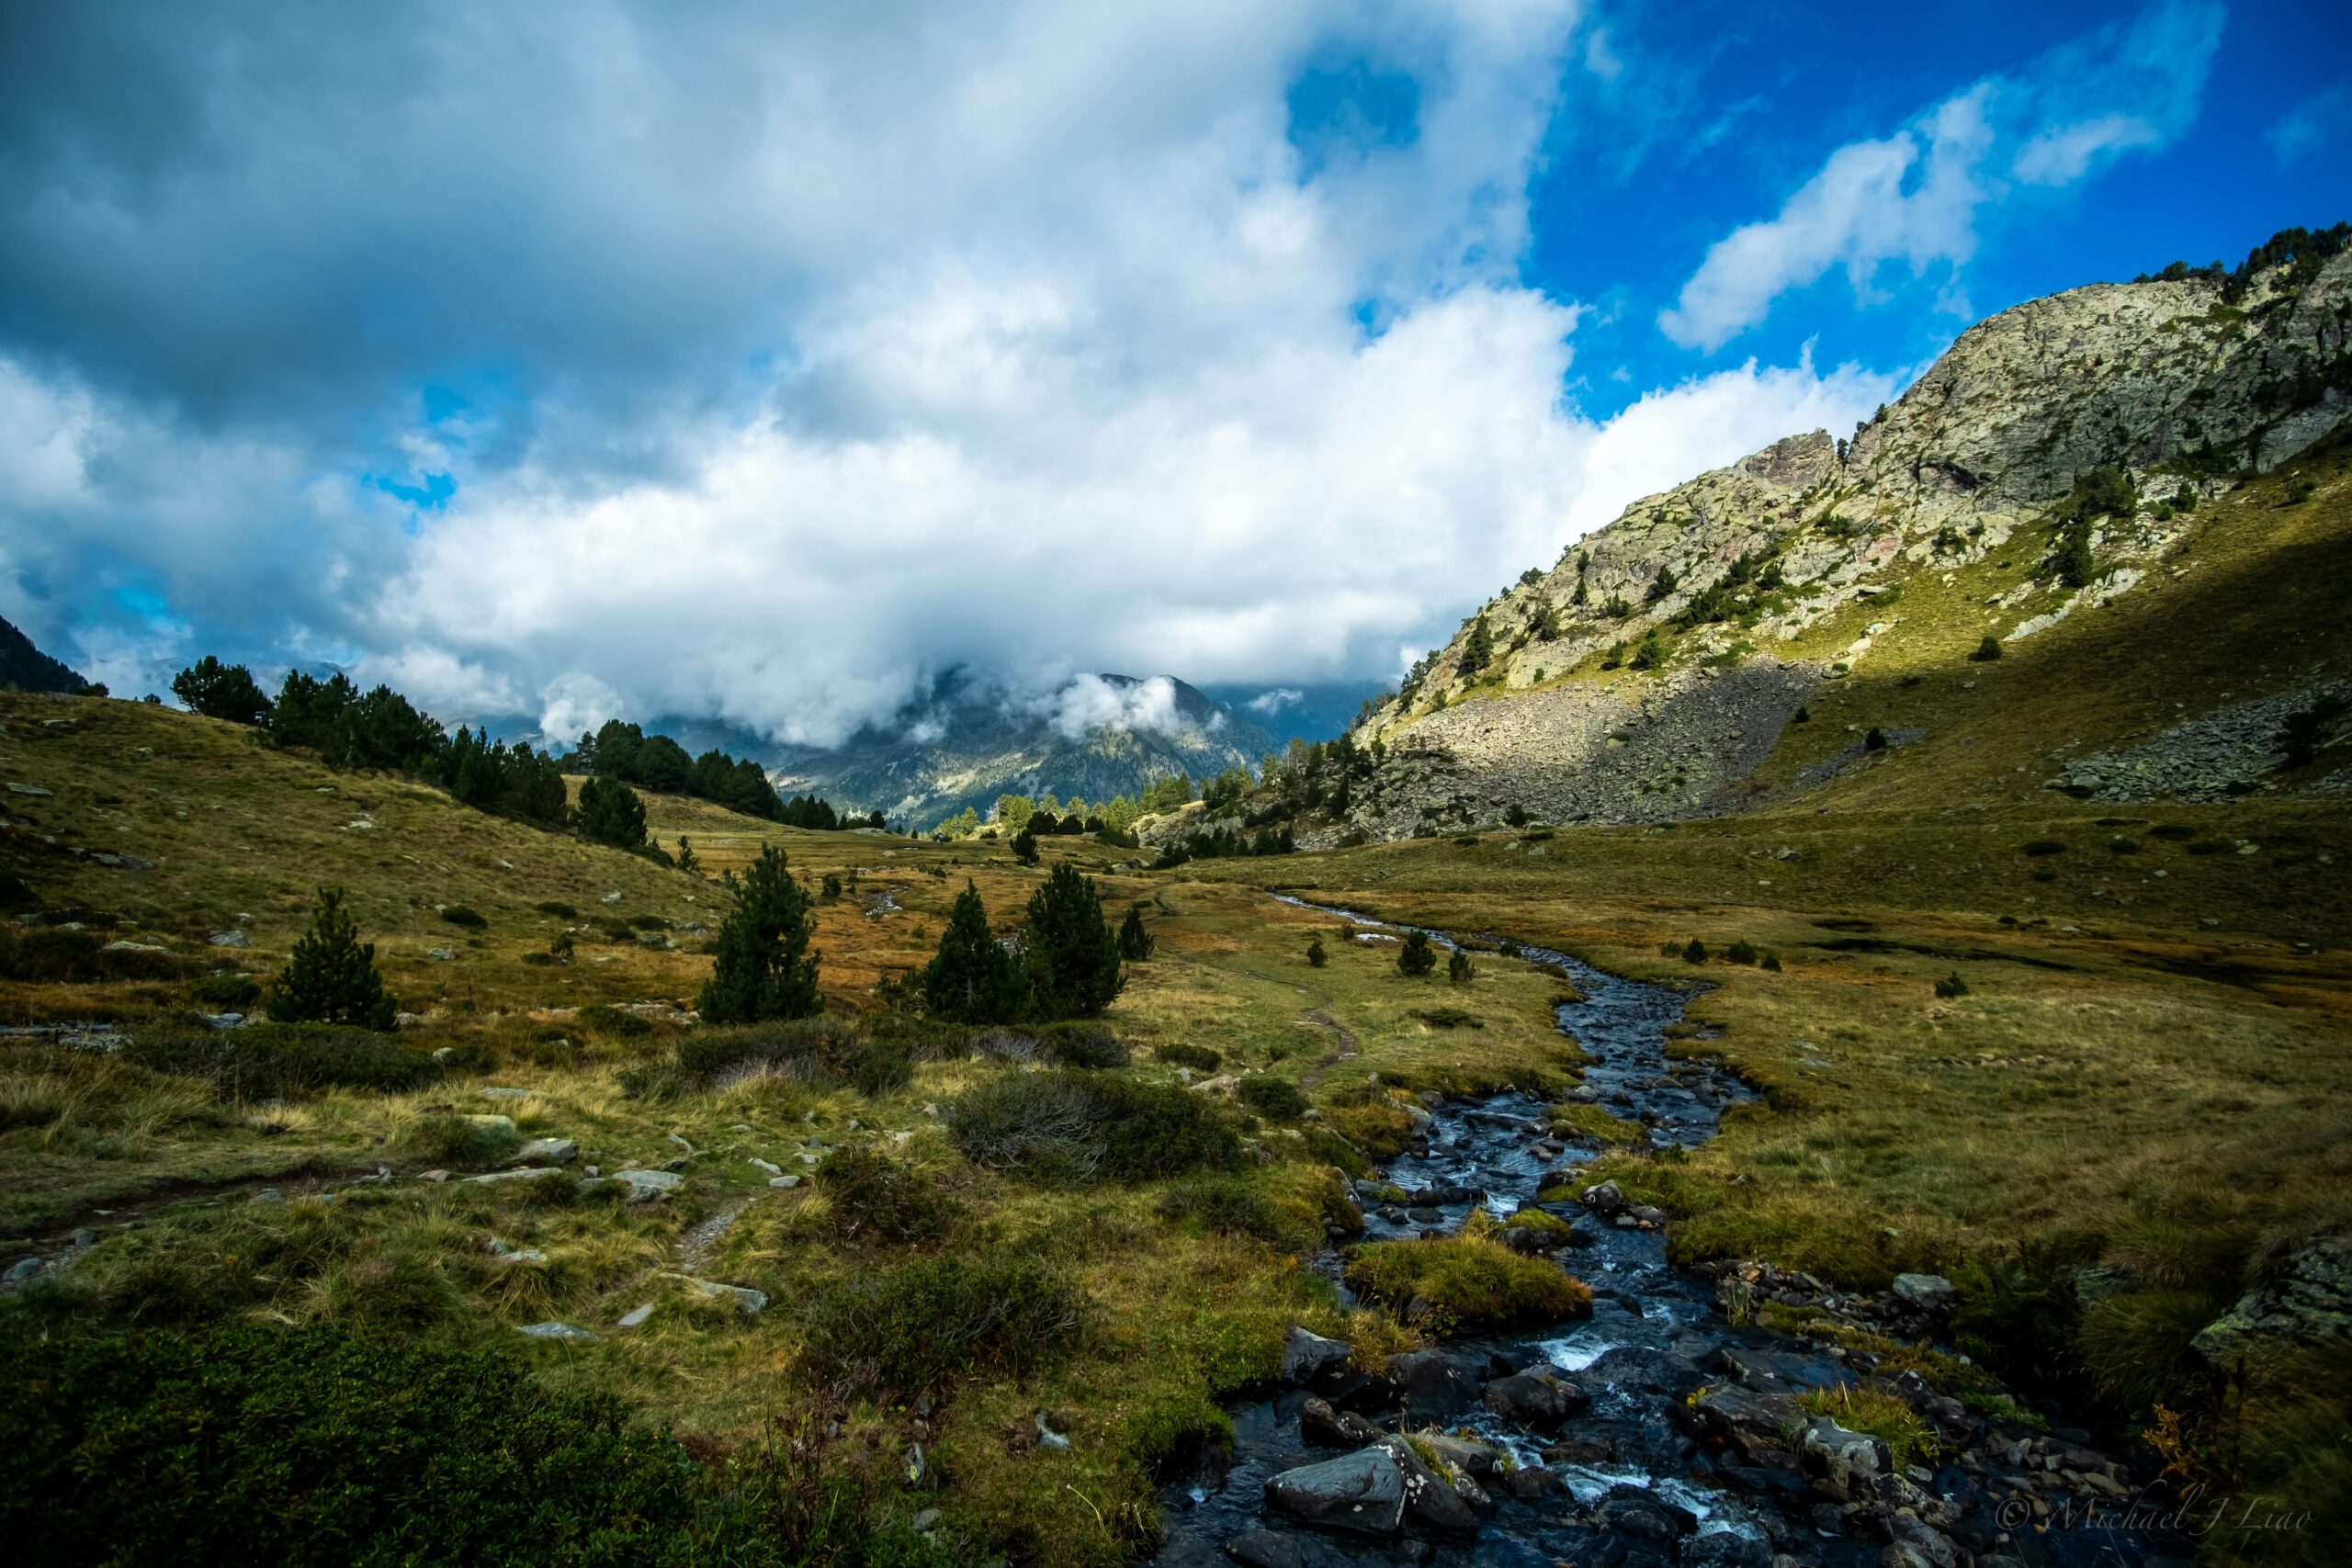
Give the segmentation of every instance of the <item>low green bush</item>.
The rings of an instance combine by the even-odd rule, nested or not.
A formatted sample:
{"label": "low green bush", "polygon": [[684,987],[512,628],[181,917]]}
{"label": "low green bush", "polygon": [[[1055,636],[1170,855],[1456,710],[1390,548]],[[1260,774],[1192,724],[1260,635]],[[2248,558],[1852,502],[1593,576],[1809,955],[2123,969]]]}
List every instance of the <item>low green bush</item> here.
{"label": "low green bush", "polygon": [[831,1015],[724,1028],[702,1028],[680,1042],[666,1067],[635,1069],[624,1075],[624,1089],[641,1095],[718,1088],[757,1072],[774,1072],[822,1089],[851,1088],[873,1097],[908,1084],[918,1043],[909,1031],[867,1030],[860,1021]]}
{"label": "low green bush", "polygon": [[331,1088],[350,1088],[387,1093],[410,1092],[437,1081],[443,1069],[431,1056],[369,1030],[325,1025],[264,1023],[220,1031],[198,1025],[162,1025],[141,1032],[119,1049],[123,1060],[155,1070],[206,1078],[222,1100],[262,1100],[286,1099]]}
{"label": "low green bush", "polygon": [[1082,1333],[1089,1304],[1080,1290],[1056,1269],[1030,1258],[945,1256],[855,1274],[820,1293],[809,1305],[803,1370],[818,1385],[838,1397],[938,1393],[963,1378],[1004,1376],[1021,1381],[1072,1346]]}
{"label": "low green bush", "polygon": [[1484,1030],[1484,1021],[1476,1016],[1459,1009],[1448,1007],[1424,1010],[1411,1010],[1408,1015],[1432,1028],[1449,1030],[1459,1028]]}
{"label": "low green bush", "polygon": [[1759,955],[1754,945],[1744,939],[1733,942],[1726,949],[1724,954],[1724,962],[1740,965],[1754,965],[1758,963]]}
{"label": "low green bush", "polygon": [[640,1016],[604,1003],[581,1009],[573,1021],[578,1028],[597,1035],[614,1038],[641,1038],[654,1034],[655,1025]]}
{"label": "low green bush", "polygon": [[540,913],[565,919],[575,919],[578,915],[577,909],[569,903],[554,900],[538,902],[535,907]]}
{"label": "low green bush", "polygon": [[1128,1046],[1101,1023],[1069,1021],[1042,1026],[1035,1031],[1042,1059],[1055,1066],[1095,1069],[1125,1067],[1132,1056]]}
{"label": "low green bush", "polygon": [[1250,1237],[1285,1250],[1303,1250],[1316,1246],[1320,1231],[1298,1216],[1284,1213],[1250,1181],[1231,1176],[1199,1177],[1170,1187],[1158,1200],[1160,1216],[1172,1222],[1190,1223],[1215,1234]]}
{"label": "low green bush", "polygon": [[1212,1073],[1216,1071],[1222,1061],[1221,1053],[1212,1048],[1179,1043],[1158,1045],[1154,1050],[1156,1059],[1172,1066],[1186,1067],[1198,1072]]}
{"label": "low green bush", "polygon": [[1281,1122],[1293,1122],[1301,1120],[1310,1107],[1307,1099],[1292,1080],[1266,1074],[1244,1079],[1236,1092],[1243,1105],[1267,1120]]}
{"label": "low green bush", "polygon": [[190,983],[188,989],[192,1000],[214,1011],[247,1010],[259,1001],[262,992],[261,983],[252,976],[241,973],[224,972],[202,976]]}
{"label": "low green bush", "polygon": [[2029,841],[2021,846],[2021,852],[2026,856],[2035,858],[2045,857],[2064,852],[2067,847],[2063,841],[2044,839]]}
{"label": "low green bush", "polygon": [[846,1149],[834,1152],[817,1168],[815,1188],[826,1200],[834,1235],[846,1242],[910,1245],[936,1240],[960,1217],[960,1208],[920,1173],[870,1150]]}
{"label": "low green bush", "polygon": [[94,933],[43,928],[0,927],[0,979],[43,983],[87,983],[112,980],[168,979],[179,977],[187,969],[187,961],[169,952],[107,950],[107,939]]}
{"label": "low green bush", "polygon": [[1939,998],[1954,999],[1968,995],[1970,988],[1962,977],[1955,972],[1935,982],[1934,993]]}
{"label": "low green bush", "polygon": [[452,905],[444,907],[439,910],[440,918],[446,922],[464,928],[478,930],[485,928],[488,923],[485,918],[477,911],[466,906]]}
{"label": "low green bush", "polygon": [[950,1139],[975,1164],[1016,1170],[1037,1180],[1064,1184],[1101,1179],[1126,1181],[1165,1179],[1207,1165],[1228,1164],[1238,1156],[1238,1141],[1214,1107],[1186,1089],[1142,1085],[1106,1074],[1061,1070],[1000,1077],[956,1098],[946,1108],[945,1122]]}

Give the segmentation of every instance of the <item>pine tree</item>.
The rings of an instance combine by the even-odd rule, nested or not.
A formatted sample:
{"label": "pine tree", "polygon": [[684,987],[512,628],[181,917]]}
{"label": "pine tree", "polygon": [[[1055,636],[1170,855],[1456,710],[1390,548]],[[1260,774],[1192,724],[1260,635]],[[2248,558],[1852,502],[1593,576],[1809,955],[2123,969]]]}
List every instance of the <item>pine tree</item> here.
{"label": "pine tree", "polygon": [[968,878],[966,889],[957,896],[933,959],[922,974],[922,989],[925,1009],[933,1017],[966,1023],[1007,1023],[1018,1021],[1024,1008],[1021,979],[1014,960],[990,931],[985,906]]}
{"label": "pine tree", "polygon": [[1034,865],[1038,864],[1039,857],[1035,836],[1025,824],[1012,841],[1012,848],[1016,859],[1023,865]]}
{"label": "pine tree", "polygon": [[1983,638],[1977,649],[1969,656],[1973,661],[1994,661],[2002,659],[2004,649],[1996,636],[1987,633]]}
{"label": "pine tree", "polygon": [[1154,946],[1154,940],[1144,925],[1139,906],[1131,906],[1120,930],[1118,942],[1121,955],[1129,962],[1142,962],[1149,959]]}
{"label": "pine tree", "polygon": [[1325,966],[1328,961],[1328,954],[1318,935],[1311,938],[1306,954],[1306,960],[1311,967],[1320,968]]}
{"label": "pine tree", "polygon": [[700,863],[686,836],[681,835],[678,841],[677,867],[689,874],[700,874]]}
{"label": "pine tree", "polygon": [[1094,882],[1066,863],[1057,865],[1029,901],[1023,951],[1034,1010],[1044,1018],[1089,1017],[1101,1013],[1117,997],[1124,984],[1119,946],[1103,915]]}
{"label": "pine tree", "polygon": [[646,817],[641,800],[630,787],[615,778],[597,776],[586,780],[582,788],[577,812],[577,823],[583,837],[626,849],[638,849],[646,843]]}
{"label": "pine tree", "polygon": [[1399,971],[1409,976],[1419,976],[1430,973],[1436,963],[1435,953],[1426,933],[1418,929],[1408,932],[1402,944],[1397,960]]}
{"label": "pine tree", "polygon": [[266,725],[271,715],[271,705],[244,665],[224,666],[215,656],[207,655],[193,666],[181,671],[174,679],[170,688],[195,714],[247,726]]}
{"label": "pine tree", "polygon": [[822,955],[808,947],[814,930],[808,894],[790,874],[786,852],[769,844],[733,888],[733,906],[719,928],[713,975],[701,992],[698,1008],[706,1023],[745,1023],[810,1016],[820,1010],[817,971]]}
{"label": "pine tree", "polygon": [[1460,673],[1465,677],[1474,675],[1487,668],[1492,660],[1493,653],[1492,637],[1486,614],[1482,610],[1474,620],[1460,661]]}
{"label": "pine tree", "polygon": [[287,964],[271,986],[267,1004],[273,1021],[353,1025],[383,1032],[394,1029],[396,1007],[374,965],[375,947],[358,941],[355,924],[343,907],[343,888],[320,888],[319,905],[310,930],[295,942]]}
{"label": "pine tree", "polygon": [[1466,984],[1474,977],[1475,971],[1473,963],[1464,952],[1455,949],[1448,960],[1448,975],[1450,982],[1456,985]]}

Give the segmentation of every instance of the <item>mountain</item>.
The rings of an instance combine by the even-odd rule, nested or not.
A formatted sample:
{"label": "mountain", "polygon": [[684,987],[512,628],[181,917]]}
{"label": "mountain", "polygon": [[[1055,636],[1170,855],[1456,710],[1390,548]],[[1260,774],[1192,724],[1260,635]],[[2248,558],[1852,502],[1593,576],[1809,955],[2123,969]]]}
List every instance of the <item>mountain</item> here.
{"label": "mountain", "polygon": [[[2118,756],[2163,742],[2164,722],[2206,726],[2173,749],[2252,747],[2275,764],[2281,716],[2317,710],[2324,728],[2352,663],[2342,614],[2341,431],[2352,411],[2352,254],[2342,228],[2280,235],[2235,271],[2087,287],[2015,307],[1972,328],[1899,399],[1844,440],[1803,434],[1630,506],[1614,521],[1488,602],[1354,733],[1383,744],[1377,776],[1322,837],[1393,838],[1497,822],[1514,807],[1540,821],[1657,821],[1749,808],[1815,789],[1875,753],[1931,738],[1903,719],[1922,682],[2038,669],[2040,687],[2016,690],[2017,712],[2061,690],[2081,696],[2040,739],[2066,751],[2011,765],[2064,789],[2118,789],[2130,766],[2097,763],[2098,737]],[[2095,694],[2074,681],[2129,624],[2145,659]],[[2279,784],[2242,758],[2165,787],[2206,795]],[[2245,593],[2282,604],[2328,585],[2301,619],[2242,625],[2222,614]],[[1841,716],[1872,694],[1850,737],[1797,725],[1836,687]],[[2307,781],[2342,788],[2346,773]]]}
{"label": "mountain", "polygon": [[1261,728],[1182,681],[1167,676],[1080,675],[1044,697],[1018,698],[957,671],[942,679],[924,701],[907,709],[889,728],[865,730],[836,749],[788,748],[762,756],[783,793],[815,792],[842,806],[929,825],[971,806],[983,816],[1006,793],[1102,801],[1120,795],[1136,795],[1157,778],[1182,772],[1199,781],[1238,766],[1252,768],[1275,743]]}
{"label": "mountain", "polygon": [[65,664],[41,652],[19,628],[0,618],[0,688],[40,693],[82,694],[89,690],[89,682]]}

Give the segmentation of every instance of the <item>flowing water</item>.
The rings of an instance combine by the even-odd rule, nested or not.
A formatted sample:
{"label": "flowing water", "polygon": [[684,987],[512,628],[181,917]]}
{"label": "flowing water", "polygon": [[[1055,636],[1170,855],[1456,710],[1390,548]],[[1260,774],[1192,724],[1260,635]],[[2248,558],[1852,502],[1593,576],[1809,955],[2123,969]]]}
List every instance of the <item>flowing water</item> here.
{"label": "flowing water", "polygon": [[[1162,1493],[1167,1538],[1156,1564],[1223,1562],[1223,1544],[1256,1531],[1285,1531],[1272,1560],[1331,1566],[1433,1562],[1542,1568],[1557,1563],[1772,1564],[1777,1555],[1838,1568],[1879,1563],[1882,1545],[1821,1531],[1802,1483],[1725,1466],[1686,1436],[1673,1408],[1704,1384],[1722,1382],[1724,1352],[1804,1387],[1849,1382],[1852,1370],[1800,1341],[1731,1324],[1715,1309],[1711,1281],[1667,1262],[1663,1231],[1616,1226],[1566,1202],[1545,1206],[1589,1235],[1589,1244],[1559,1256],[1595,1292],[1591,1315],[1534,1329],[1448,1342],[1447,1348],[1486,1359],[1488,1373],[1549,1370],[1571,1375],[1593,1398],[1560,1432],[1566,1452],[1479,1405],[1433,1424],[1479,1436],[1524,1467],[1546,1466],[1566,1482],[1564,1492],[1525,1502],[1497,1495],[1475,1540],[1374,1541],[1303,1530],[1263,1509],[1265,1483],[1277,1473],[1336,1451],[1307,1450],[1298,1426],[1305,1388],[1236,1408],[1233,1454]],[[1617,1117],[1646,1123],[1653,1146],[1695,1145],[1714,1135],[1724,1108],[1752,1097],[1734,1077],[1702,1062],[1669,1061],[1665,1031],[1680,1018],[1688,995],[1601,972],[1566,953],[1521,946],[1524,960],[1562,973],[1584,997],[1557,1008],[1557,1023],[1590,1058],[1583,1080],[1590,1098]],[[1379,1179],[1407,1191],[1474,1190],[1471,1201],[1382,1204],[1366,1193],[1367,1239],[1429,1235],[1455,1230],[1478,1202],[1500,1218],[1530,1203],[1545,1183],[1570,1183],[1599,1147],[1550,1137],[1545,1104],[1522,1094],[1440,1105],[1412,1146],[1382,1168]],[[2123,1563],[2143,1560],[2138,1541],[2089,1532],[1998,1544],[2027,1562]],[[1595,1523],[1594,1508],[1616,1499],[1667,1504],[1685,1534],[1649,1540]],[[1925,1490],[1994,1513],[1975,1477],[1948,1464]],[[1357,926],[1361,940],[1392,940],[1409,928],[1286,897],[1282,900]],[[1433,942],[1452,948],[1455,939],[1423,927]],[[1336,1279],[1336,1255],[1318,1265]]]}

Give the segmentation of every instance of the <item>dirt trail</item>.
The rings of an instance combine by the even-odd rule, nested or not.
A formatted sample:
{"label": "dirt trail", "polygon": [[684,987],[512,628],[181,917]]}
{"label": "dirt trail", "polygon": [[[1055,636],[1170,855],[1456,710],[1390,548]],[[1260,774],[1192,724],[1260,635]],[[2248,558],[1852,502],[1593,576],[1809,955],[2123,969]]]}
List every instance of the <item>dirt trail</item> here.
{"label": "dirt trail", "polygon": [[1301,1013],[1302,1021],[1336,1036],[1337,1045],[1319,1059],[1315,1068],[1301,1076],[1299,1082],[1302,1090],[1312,1089],[1333,1066],[1358,1055],[1358,1043],[1352,1033],[1319,1009],[1307,1009]]}

